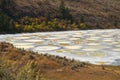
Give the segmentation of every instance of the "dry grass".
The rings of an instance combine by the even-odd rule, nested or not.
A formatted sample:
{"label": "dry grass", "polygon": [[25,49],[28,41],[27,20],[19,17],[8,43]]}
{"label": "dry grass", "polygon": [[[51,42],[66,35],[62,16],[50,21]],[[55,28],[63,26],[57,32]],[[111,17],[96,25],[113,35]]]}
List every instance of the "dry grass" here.
{"label": "dry grass", "polygon": [[4,43],[0,43],[0,80],[79,80],[77,79],[84,80],[119,80],[120,78],[120,66],[99,66],[93,65],[86,63],[73,60],[66,59],[65,57],[53,56],[46,54],[44,55],[40,54],[36,54],[32,52],[28,52],[23,50],[20,50],[15,48],[10,44],[6,43],[2,42]]}

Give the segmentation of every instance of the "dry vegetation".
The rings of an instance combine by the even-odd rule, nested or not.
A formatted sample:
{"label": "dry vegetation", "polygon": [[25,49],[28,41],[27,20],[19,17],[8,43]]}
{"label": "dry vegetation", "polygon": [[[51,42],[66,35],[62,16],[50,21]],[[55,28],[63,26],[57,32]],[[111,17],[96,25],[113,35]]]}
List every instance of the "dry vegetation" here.
{"label": "dry vegetation", "polygon": [[19,49],[14,48],[12,45],[4,42],[3,42],[1,43],[0,44],[0,80],[79,80],[77,79],[84,80],[119,80],[120,78],[120,67],[118,66],[99,66],[93,65],[86,63],[73,60],[66,59],[65,57],[52,56],[47,54],[44,55],[31,52],[26,51]]}

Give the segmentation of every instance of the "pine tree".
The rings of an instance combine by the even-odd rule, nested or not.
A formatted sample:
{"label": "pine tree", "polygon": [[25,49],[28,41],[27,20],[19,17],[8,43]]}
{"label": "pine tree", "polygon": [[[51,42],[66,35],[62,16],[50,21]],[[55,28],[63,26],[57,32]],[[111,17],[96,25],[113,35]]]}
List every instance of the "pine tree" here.
{"label": "pine tree", "polygon": [[0,32],[11,32],[15,31],[15,26],[14,22],[11,18],[6,15],[2,13],[0,13]]}
{"label": "pine tree", "polygon": [[59,8],[59,16],[61,19],[65,19],[65,8],[66,10],[65,5],[63,1],[64,0],[61,0],[61,2]]}
{"label": "pine tree", "polygon": [[84,23],[84,16],[82,14],[80,17],[80,23]]}
{"label": "pine tree", "polygon": [[16,31],[15,26],[14,20],[10,19],[9,22],[9,32],[13,32],[12,33]]}
{"label": "pine tree", "polygon": [[45,16],[46,19],[45,24],[47,25],[50,20],[51,20],[50,15],[48,12]]}
{"label": "pine tree", "polygon": [[116,28],[118,25],[118,21],[116,19],[113,24]]}
{"label": "pine tree", "polygon": [[70,13],[69,9],[66,7],[65,6],[64,1],[62,0],[61,1],[59,8],[59,15],[60,19],[71,20],[69,21],[73,22],[72,15]]}

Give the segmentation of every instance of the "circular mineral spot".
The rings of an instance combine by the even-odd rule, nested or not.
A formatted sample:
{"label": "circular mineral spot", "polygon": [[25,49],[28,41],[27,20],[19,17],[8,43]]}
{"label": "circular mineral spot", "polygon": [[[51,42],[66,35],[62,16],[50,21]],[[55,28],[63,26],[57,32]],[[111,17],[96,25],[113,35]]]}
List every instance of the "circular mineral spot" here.
{"label": "circular mineral spot", "polygon": [[33,48],[35,46],[31,45],[15,45],[16,48],[27,49]]}
{"label": "circular mineral spot", "polygon": [[102,35],[102,37],[111,37],[108,35]]}
{"label": "circular mineral spot", "polygon": [[69,40],[74,40],[72,41],[76,40],[79,40],[79,38],[69,38]]}
{"label": "circular mineral spot", "polygon": [[53,46],[39,46],[33,49],[36,51],[50,51],[59,49],[61,47]]}
{"label": "circular mineral spot", "polygon": [[39,42],[43,42],[45,40],[35,39],[27,39],[29,40],[25,40],[23,41],[30,42],[35,42],[35,43]]}
{"label": "circular mineral spot", "polygon": [[59,45],[64,46],[69,46],[71,44],[62,43]]}
{"label": "circular mineral spot", "polygon": [[120,43],[118,42],[111,42],[110,44],[116,45]]}
{"label": "circular mineral spot", "polygon": [[30,37],[35,35],[22,35],[22,37]]}
{"label": "circular mineral spot", "polygon": [[46,36],[45,36],[42,35],[37,37],[41,38],[46,38],[48,36]]}
{"label": "circular mineral spot", "polygon": [[83,35],[73,35],[73,37],[75,37],[79,38]]}
{"label": "circular mineral spot", "polygon": [[13,45],[17,48],[29,49],[35,47],[31,44],[33,43],[13,43]]}
{"label": "circular mineral spot", "polygon": [[86,45],[97,46],[101,44],[98,43],[89,43]]}
{"label": "circular mineral spot", "polygon": [[61,38],[65,38],[69,36],[65,34],[61,35],[57,34],[58,35],[52,35],[52,37],[55,37],[59,39]]}
{"label": "circular mineral spot", "polygon": [[6,42],[14,42],[18,40],[15,39],[7,39]]}
{"label": "circular mineral spot", "polygon": [[102,49],[107,48],[105,46],[101,46],[97,45],[93,46],[94,45],[90,45],[85,47],[87,49]]}
{"label": "circular mineral spot", "polygon": [[15,39],[12,37],[6,38],[7,41],[10,41]]}
{"label": "circular mineral spot", "polygon": [[81,41],[80,40],[76,40],[75,39],[74,44],[76,44],[76,45],[81,43]]}
{"label": "circular mineral spot", "polygon": [[96,52],[94,53],[90,53],[89,56],[96,57],[104,57],[105,55],[105,54],[100,52]]}
{"label": "circular mineral spot", "polygon": [[15,39],[28,39],[32,37],[30,37],[15,37]]}
{"label": "circular mineral spot", "polygon": [[120,45],[115,45],[115,46],[120,48]]}
{"label": "circular mineral spot", "polygon": [[74,33],[77,35],[81,35],[83,33],[77,32],[79,33]]}
{"label": "circular mineral spot", "polygon": [[116,51],[120,52],[120,48],[116,48],[111,50]]}
{"label": "circular mineral spot", "polygon": [[63,50],[56,50],[56,52],[61,53],[66,52]]}
{"label": "circular mineral spot", "polygon": [[54,38],[60,39],[67,38],[69,36],[51,36]]}
{"label": "circular mineral spot", "polygon": [[81,52],[77,51],[79,52],[70,52],[73,54],[82,56],[83,55],[87,55],[87,53],[85,52]]}
{"label": "circular mineral spot", "polygon": [[84,42],[88,43],[92,43],[96,41],[94,40],[87,40]]}
{"label": "circular mineral spot", "polygon": [[92,36],[94,34],[87,33],[89,34],[84,34],[87,36]]}
{"label": "circular mineral spot", "polygon": [[104,42],[113,42],[113,40],[108,38],[109,39],[103,39]]}
{"label": "circular mineral spot", "polygon": [[64,46],[64,48],[69,49],[80,49],[82,47],[78,45],[73,45],[75,46]]}
{"label": "circular mineral spot", "polygon": [[50,38],[46,38],[44,39],[53,40],[57,40],[59,38],[55,37],[48,37]]}
{"label": "circular mineral spot", "polygon": [[86,40],[98,40],[100,38],[98,37],[91,37]]}
{"label": "circular mineral spot", "polygon": [[59,41],[56,43],[63,44],[70,44],[72,42],[64,41]]}
{"label": "circular mineral spot", "polygon": [[98,51],[99,49],[87,48],[82,49],[85,51]]}
{"label": "circular mineral spot", "polygon": [[13,43],[13,45],[18,46],[25,46],[32,45],[32,43],[24,43],[20,42],[22,43]]}

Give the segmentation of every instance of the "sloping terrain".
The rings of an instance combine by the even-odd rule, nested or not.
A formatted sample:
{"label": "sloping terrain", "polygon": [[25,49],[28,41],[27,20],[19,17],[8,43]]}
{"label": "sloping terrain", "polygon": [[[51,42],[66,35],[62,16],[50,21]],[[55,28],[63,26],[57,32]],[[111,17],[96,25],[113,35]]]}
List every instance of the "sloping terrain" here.
{"label": "sloping terrain", "polygon": [[[72,60],[66,59],[64,56],[63,58],[58,56],[44,55],[35,54],[35,53],[22,50],[14,48],[11,44],[6,43],[2,42],[1,44],[0,42],[0,80],[41,80],[42,77],[46,78],[43,80],[79,80],[77,79],[84,80],[119,80],[120,78],[120,67],[118,66],[100,66],[92,65],[87,63],[75,61],[76,60]],[[37,78],[40,76],[40,79]],[[37,73],[39,72],[40,74]]]}
{"label": "sloping terrain", "polygon": [[[115,23],[117,23],[118,26],[116,28],[119,28],[120,26],[119,21],[120,23],[120,1],[118,0],[64,0],[66,7],[68,7],[70,10],[72,15],[73,15],[76,20],[80,18],[79,17],[80,15],[84,15],[85,17],[85,22],[90,25],[94,26],[98,23],[103,26],[100,27],[103,28],[115,28],[114,24]],[[50,12],[53,17],[56,17],[57,15],[58,8],[60,3],[60,0],[9,0],[13,3],[10,4],[10,2],[6,8],[10,11],[9,12],[11,15],[12,16],[16,18],[16,17],[29,16],[38,17],[36,16],[44,15],[48,12]]]}

